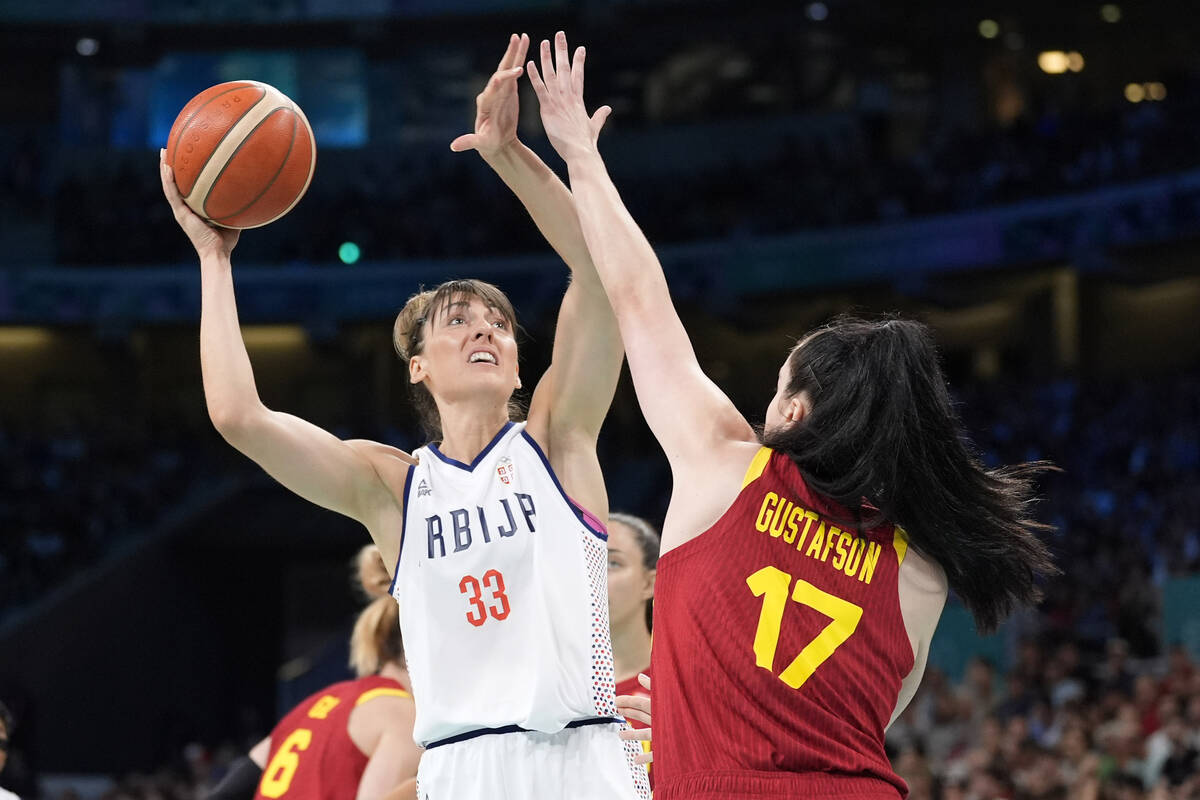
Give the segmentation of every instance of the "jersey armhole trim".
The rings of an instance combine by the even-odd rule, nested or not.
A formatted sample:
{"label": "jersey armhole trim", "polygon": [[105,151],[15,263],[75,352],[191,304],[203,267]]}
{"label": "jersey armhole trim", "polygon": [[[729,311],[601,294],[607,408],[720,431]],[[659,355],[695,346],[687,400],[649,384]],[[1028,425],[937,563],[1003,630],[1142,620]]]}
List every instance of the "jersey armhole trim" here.
{"label": "jersey armhole trim", "polygon": [[906,556],[908,547],[908,541],[906,532],[898,526],[894,527],[893,544],[898,557],[898,566],[902,564]]}
{"label": "jersey armhole trim", "polygon": [[360,695],[355,702],[355,707],[360,706],[370,701],[380,697],[386,697],[413,698],[410,693],[402,689],[382,687],[366,691]]}
{"label": "jersey armhole trim", "polygon": [[404,545],[407,538],[405,527],[405,523],[408,513],[410,492],[413,476],[415,472],[415,466],[410,465],[408,469],[403,492],[403,505],[401,521],[401,535],[400,546],[398,556],[392,575],[392,580],[388,589],[388,595],[394,597],[394,591],[404,550]]}
{"label": "jersey armhole trim", "polygon": [[741,487],[743,490],[752,482],[760,477],[769,461],[773,451],[769,448],[762,446],[755,455],[746,472]]}
{"label": "jersey armhole trim", "polygon": [[608,534],[606,529],[594,515],[584,509],[569,497],[565,491],[541,448],[533,437],[527,431],[522,430],[521,434],[539,457],[553,483],[568,506],[586,529],[602,541],[608,541]]}

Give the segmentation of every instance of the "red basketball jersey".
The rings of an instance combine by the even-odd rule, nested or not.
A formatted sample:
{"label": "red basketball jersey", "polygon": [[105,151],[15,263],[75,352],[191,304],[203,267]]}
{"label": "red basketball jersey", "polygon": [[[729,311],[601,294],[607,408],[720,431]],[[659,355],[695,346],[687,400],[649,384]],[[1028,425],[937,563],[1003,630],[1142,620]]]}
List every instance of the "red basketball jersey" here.
{"label": "red basketball jersey", "polygon": [[753,461],[738,498],[710,530],[664,555],[658,563],[655,604],[653,712],[656,800],[732,800],[736,798],[906,798],[908,786],[892,770],[884,748],[884,734],[905,676],[913,669],[914,658],[899,606],[897,571],[908,547],[903,531],[890,525],[863,532],[838,527],[852,515],[809,490],[791,459],[763,447]]}
{"label": "red basketball jersey", "polygon": [[334,684],[304,700],[285,716],[272,731],[270,754],[255,796],[257,800],[354,800],[362,774],[368,762],[368,756],[362,753],[350,738],[347,727],[350,715],[356,706],[380,696],[410,696],[401,684],[389,678],[374,676]]}

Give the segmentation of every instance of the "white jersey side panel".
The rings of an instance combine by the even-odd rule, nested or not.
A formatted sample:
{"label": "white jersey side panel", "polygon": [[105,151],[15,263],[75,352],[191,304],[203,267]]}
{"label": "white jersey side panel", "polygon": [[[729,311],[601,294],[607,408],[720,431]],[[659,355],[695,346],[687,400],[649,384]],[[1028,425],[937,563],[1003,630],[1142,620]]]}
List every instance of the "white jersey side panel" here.
{"label": "white jersey side panel", "polygon": [[471,465],[447,459],[432,445],[416,450],[420,463],[411,469],[405,491],[405,529],[392,592],[398,603],[416,710],[414,737],[422,745],[479,729],[514,725],[551,734],[577,719],[617,715],[607,600],[607,548],[604,534],[568,500],[540,449],[520,424],[509,423]]}

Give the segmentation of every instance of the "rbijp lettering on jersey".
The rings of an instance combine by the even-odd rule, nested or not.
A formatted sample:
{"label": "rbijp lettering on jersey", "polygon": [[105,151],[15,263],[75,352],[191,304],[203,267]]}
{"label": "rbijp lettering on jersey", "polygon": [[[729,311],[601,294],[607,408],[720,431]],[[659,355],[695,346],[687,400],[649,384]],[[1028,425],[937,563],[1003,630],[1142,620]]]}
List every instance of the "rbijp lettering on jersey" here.
{"label": "rbijp lettering on jersey", "polygon": [[408,667],[417,701],[414,737],[423,746],[483,728],[516,727],[553,733],[578,720],[616,715],[606,587],[606,534],[603,527],[567,497],[540,448],[521,424],[508,423],[470,465],[447,458],[433,444],[416,450],[421,464],[410,469],[405,488],[405,528],[392,591],[399,605]]}

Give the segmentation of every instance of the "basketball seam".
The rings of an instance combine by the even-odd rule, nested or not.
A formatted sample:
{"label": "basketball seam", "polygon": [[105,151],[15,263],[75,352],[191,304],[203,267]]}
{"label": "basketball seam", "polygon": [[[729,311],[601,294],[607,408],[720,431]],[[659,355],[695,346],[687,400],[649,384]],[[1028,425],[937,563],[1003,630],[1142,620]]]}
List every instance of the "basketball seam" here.
{"label": "basketball seam", "polygon": [[290,212],[298,203],[306,193],[310,185],[315,170],[316,154],[316,148],[315,135],[305,115],[298,105],[293,103],[293,110],[304,124],[303,129],[309,140],[310,154],[308,175],[303,186],[289,205],[273,218],[253,227],[261,227],[278,219]]}
{"label": "basketball seam", "polygon": [[[240,119],[253,110],[269,94],[262,86],[255,83],[249,83],[249,87],[245,85],[232,88],[215,96],[196,109],[184,124],[180,131],[175,143],[175,154],[177,154],[179,146],[187,129],[201,111],[213,102],[229,93],[254,86],[262,90],[262,95],[249,106],[245,110],[241,116],[230,125],[219,140],[215,144],[203,163],[195,174],[197,180],[212,157]],[[174,164],[174,154],[170,154],[171,163]],[[188,191],[188,196],[195,187],[194,179],[192,189]]]}
{"label": "basketball seam", "polygon": [[[251,208],[272,186],[282,172],[287,163],[294,146],[298,121],[293,113],[293,129],[288,149],[277,170],[258,194],[237,211],[224,215],[220,219],[231,219]],[[290,110],[282,105],[270,110],[254,128],[249,131],[226,161],[220,172],[214,177],[211,186],[215,187],[219,184],[221,177],[246,143],[251,139],[255,132],[265,124],[279,110]],[[209,193],[205,198],[203,206],[207,215],[207,205],[211,192],[211,187]],[[218,218],[209,216],[212,221],[217,222]]]}
{"label": "basketball seam", "polygon": [[219,142],[198,176],[192,192],[183,199],[196,213],[208,219],[206,208],[209,197],[215,185],[215,177],[224,171],[230,155],[240,147],[248,133],[256,129],[262,120],[290,102],[281,92],[266,84],[260,84],[272,99],[268,102],[258,102],[245,114],[232,125],[227,133]]}

